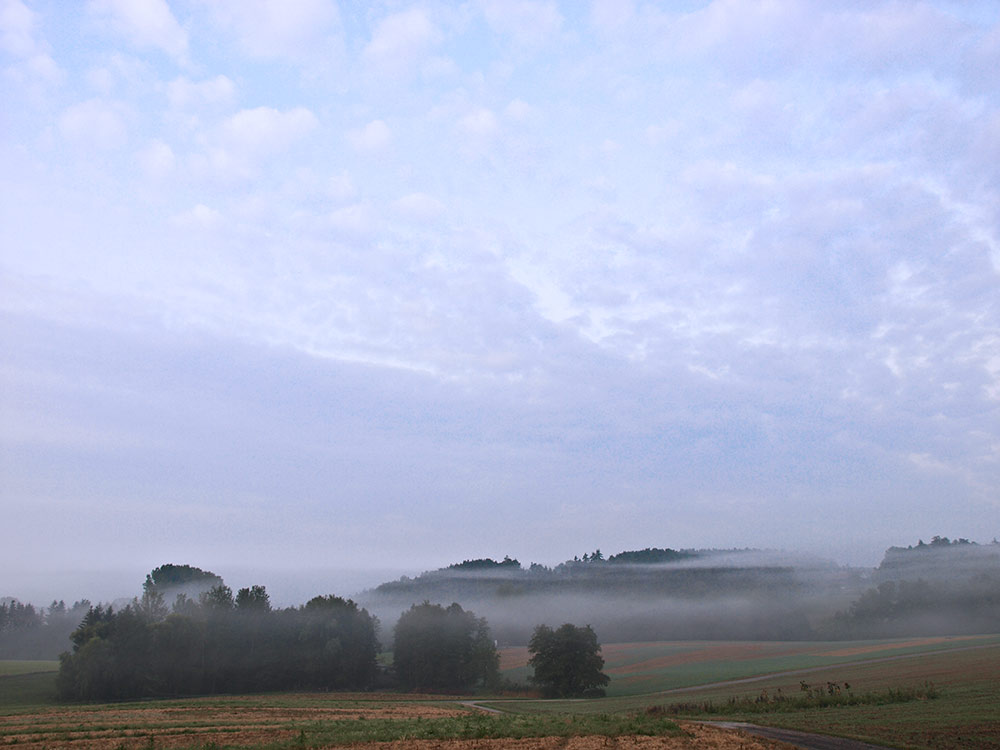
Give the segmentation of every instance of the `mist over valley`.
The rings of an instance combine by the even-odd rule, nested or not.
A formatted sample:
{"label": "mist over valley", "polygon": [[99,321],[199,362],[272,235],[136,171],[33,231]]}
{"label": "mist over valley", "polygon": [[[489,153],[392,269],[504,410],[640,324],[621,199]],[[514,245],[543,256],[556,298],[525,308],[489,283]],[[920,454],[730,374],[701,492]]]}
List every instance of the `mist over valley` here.
{"label": "mist over valley", "polygon": [[[1000,628],[1000,544],[935,537],[928,543],[889,548],[878,568],[844,566],[806,554],[746,549],[716,550],[649,548],[604,555],[599,549],[554,566],[504,559],[478,558],[361,588],[336,590],[337,577],[314,570],[297,579],[291,569],[274,578],[259,570],[262,591],[281,591],[268,596],[275,607],[295,606],[321,593],[346,596],[377,618],[379,640],[391,649],[394,622],[413,605],[422,603],[457,604],[486,621],[499,645],[525,645],[538,624],[557,626],[566,622],[590,624],[606,643],[682,640],[829,640],[999,632]],[[0,658],[54,658],[69,645],[68,637],[89,608],[139,606],[139,587],[114,599],[91,598],[83,584],[77,597],[68,602],[26,602],[7,594],[0,604]],[[167,564],[153,571],[159,578],[153,588],[162,599],[163,615],[182,612],[213,589],[225,585],[223,577],[208,570]],[[299,600],[287,601],[290,593],[304,592]],[[143,590],[153,583],[148,575]]]}

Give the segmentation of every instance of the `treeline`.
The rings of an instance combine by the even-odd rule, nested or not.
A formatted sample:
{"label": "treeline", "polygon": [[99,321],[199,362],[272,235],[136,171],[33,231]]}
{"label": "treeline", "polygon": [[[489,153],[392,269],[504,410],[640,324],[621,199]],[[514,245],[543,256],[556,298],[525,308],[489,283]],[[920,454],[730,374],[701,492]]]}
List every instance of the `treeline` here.
{"label": "treeline", "polygon": [[850,639],[991,633],[1000,632],[1000,542],[981,545],[966,539],[953,540],[936,535],[929,544],[920,540],[916,546],[889,548],[873,576],[877,584],[864,592],[845,610],[838,612],[822,625],[821,634],[826,637]]}
{"label": "treeline", "polygon": [[87,600],[81,600],[68,607],[63,600],[54,601],[47,607],[37,608],[30,603],[22,603],[12,597],[0,601],[0,659],[25,659],[48,660],[57,658],[59,653],[65,650],[70,635],[79,624],[92,604]]}
{"label": "treeline", "polygon": [[[497,638],[504,644],[524,644],[531,636],[533,622],[591,622],[610,642],[686,639],[808,639],[814,635],[812,624],[825,596],[842,598],[846,587],[861,593],[860,575],[831,565],[795,568],[783,558],[750,550],[679,550],[652,547],[605,556],[599,548],[552,567],[532,563],[527,567],[509,556],[501,560],[479,558],[383,584],[358,596],[367,609],[388,618],[418,600],[457,601],[487,617]],[[826,603],[824,615],[832,614],[835,606]]]}
{"label": "treeline", "polygon": [[[493,595],[592,593],[638,593],[694,597],[761,590],[780,590],[801,585],[792,566],[762,562],[753,550],[700,551],[648,548],[643,550],[627,551],[605,558],[599,549],[551,567],[532,562],[526,569],[518,560],[506,557],[501,561],[485,558],[468,560],[439,569],[381,584],[373,590],[375,595],[399,595],[412,598],[469,599]],[[698,565],[669,565],[697,559]],[[740,555],[743,559],[737,564],[732,560]]]}
{"label": "treeline", "polygon": [[[299,607],[273,609],[264,586],[243,587],[235,595],[219,576],[190,566],[165,565],[152,571],[143,586],[143,595],[120,609],[101,605],[89,607],[80,624],[71,634],[72,651],[61,653],[56,689],[61,700],[108,700],[152,697],[290,690],[365,690],[377,687],[457,692],[499,684],[499,656],[487,621],[455,604],[448,607],[424,602],[403,613],[395,627],[394,662],[392,668],[379,664],[378,619],[353,601],[335,596],[318,596]],[[163,602],[173,596],[170,610]]]}
{"label": "treeline", "polygon": [[149,594],[116,611],[112,607],[92,606],[71,636],[72,651],[62,653],[56,691],[63,700],[96,700],[298,689],[367,689],[376,678],[377,620],[353,602],[336,596],[317,596],[301,607],[271,609],[265,588],[258,586],[240,590],[235,598],[228,586],[218,584],[195,601],[181,594],[168,614],[159,597]]}

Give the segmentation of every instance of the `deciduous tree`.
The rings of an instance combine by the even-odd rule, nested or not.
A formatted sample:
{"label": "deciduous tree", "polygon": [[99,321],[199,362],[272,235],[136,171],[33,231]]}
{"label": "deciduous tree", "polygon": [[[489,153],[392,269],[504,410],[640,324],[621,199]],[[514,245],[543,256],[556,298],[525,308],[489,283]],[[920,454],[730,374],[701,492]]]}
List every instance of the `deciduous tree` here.
{"label": "deciduous tree", "polygon": [[604,695],[604,688],[611,679],[601,671],[604,664],[596,634],[590,626],[580,627],[567,623],[554,630],[546,625],[536,626],[529,645],[529,664],[535,669],[531,681],[542,688],[543,692],[550,697],[596,697]]}

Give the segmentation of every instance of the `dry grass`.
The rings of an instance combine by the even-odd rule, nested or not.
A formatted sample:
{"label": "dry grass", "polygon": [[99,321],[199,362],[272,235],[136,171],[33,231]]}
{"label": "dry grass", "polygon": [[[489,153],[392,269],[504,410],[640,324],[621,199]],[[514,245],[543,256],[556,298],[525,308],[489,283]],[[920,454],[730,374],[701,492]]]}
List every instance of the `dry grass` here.
{"label": "dry grass", "polygon": [[694,724],[683,725],[684,735],[665,737],[637,736],[604,737],[600,736],[549,737],[514,739],[440,740],[405,740],[356,746],[368,750],[785,750],[791,750],[792,745],[750,736],[742,732]]}

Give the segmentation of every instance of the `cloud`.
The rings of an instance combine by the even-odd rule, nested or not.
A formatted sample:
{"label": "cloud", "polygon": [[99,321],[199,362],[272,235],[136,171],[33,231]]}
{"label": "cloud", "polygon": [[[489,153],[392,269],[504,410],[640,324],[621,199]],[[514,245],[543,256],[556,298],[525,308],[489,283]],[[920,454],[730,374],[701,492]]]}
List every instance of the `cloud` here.
{"label": "cloud", "polygon": [[153,141],[144,149],[137,154],[137,161],[142,168],[151,178],[162,178],[169,174],[173,171],[175,163],[175,155],[170,146],[161,140],[157,139]]}
{"label": "cloud", "polygon": [[65,77],[63,71],[51,56],[48,45],[37,37],[37,14],[19,0],[0,0],[0,49],[18,61],[6,69],[7,76],[25,86],[45,86],[60,83]]}
{"label": "cloud", "polygon": [[91,0],[90,9],[98,16],[106,20],[115,31],[126,37],[135,45],[141,48],[157,48],[179,61],[185,61],[189,44],[187,33],[176,20],[165,0]]}
{"label": "cloud", "polygon": [[210,229],[218,226],[222,220],[222,213],[203,204],[198,204],[189,210],[181,213],[173,217],[174,222],[181,227],[194,228]]}
{"label": "cloud", "polygon": [[179,110],[196,109],[206,106],[213,107],[223,107],[231,105],[235,98],[235,87],[231,79],[221,74],[210,79],[194,82],[183,76],[176,78],[167,84],[167,96],[171,107]]}
{"label": "cloud", "polygon": [[124,108],[120,103],[107,101],[100,99],[94,99],[69,106],[59,118],[59,130],[65,138],[79,145],[91,146],[103,150],[109,150],[123,146],[126,140],[128,131],[124,115]]}
{"label": "cloud", "polygon": [[535,107],[520,99],[513,99],[508,103],[504,109],[504,115],[511,120],[517,122],[527,122],[537,119],[539,113]]}
{"label": "cloud", "polygon": [[347,134],[347,139],[355,149],[362,151],[376,151],[383,150],[388,147],[392,139],[392,131],[383,120],[377,119],[360,128],[350,130]]}
{"label": "cloud", "polygon": [[498,134],[500,129],[499,123],[495,114],[487,108],[479,108],[462,117],[458,122],[458,127],[464,134],[479,138],[489,138]]}
{"label": "cloud", "polygon": [[356,203],[335,210],[329,216],[328,221],[329,225],[340,233],[352,238],[363,239],[371,236],[375,230],[376,224],[376,215],[371,206],[366,203]]}
{"label": "cloud", "polygon": [[491,27],[497,32],[511,36],[516,43],[527,46],[534,46],[542,43],[561,29],[563,19],[556,5],[551,2],[532,2],[528,0],[485,0],[482,4],[483,13]]}
{"label": "cloud", "polygon": [[279,154],[285,154],[305,140],[309,134],[319,127],[319,121],[311,110],[301,106],[285,111],[263,106],[250,109],[244,109],[224,119],[211,130],[198,137],[204,147],[190,157],[190,165],[195,174],[230,180],[244,180],[256,175],[265,162]]}
{"label": "cloud", "polygon": [[24,58],[32,57],[40,51],[38,43],[35,38],[36,14],[20,0],[3,0],[0,4],[0,49],[12,56]]}
{"label": "cloud", "polygon": [[304,55],[331,54],[340,30],[340,19],[337,4],[331,0],[211,0],[207,5],[216,23],[235,34],[239,44],[251,56],[259,58],[280,58],[301,59]]}
{"label": "cloud", "polygon": [[244,153],[261,154],[269,154],[284,151],[293,143],[303,137],[318,126],[318,120],[308,108],[299,107],[283,112],[270,107],[258,107],[251,109],[245,109],[226,119],[219,128],[221,142],[225,148]]}
{"label": "cloud", "polygon": [[[273,381],[248,383],[246,394],[281,394],[255,427],[232,427],[233,439],[308,422],[313,433],[274,460],[315,451],[317,466],[341,460],[315,487],[292,459],[268,492],[276,508],[302,488],[332,507],[328,479],[353,466],[343,496],[371,498],[405,518],[418,495],[437,514],[436,496],[505,498],[543,516],[555,540],[562,500],[599,524],[609,496],[698,534],[724,506],[800,512],[781,531],[789,537],[829,517],[828,507],[875,511],[879,535],[913,534],[917,525],[995,515],[998,478],[996,408],[1000,392],[996,297],[1000,252],[1000,106],[991,77],[1000,34],[981,9],[954,3],[699,3],[693,13],[670,4],[596,4],[568,11],[570,5],[388,5],[337,20],[320,4],[291,7],[287,28],[268,37],[267,16],[277,5],[218,3],[220,27],[194,30],[213,4],[172,3],[198,70],[173,71],[172,60],[112,51],[88,20],[56,3],[5,2],[4,64],[21,69],[38,54],[67,66],[72,81],[101,91],[35,107],[22,96],[4,110],[4,169],[0,171],[0,220],[18,286],[0,273],[0,306],[93,326],[85,344],[11,320],[29,356],[53,355],[52,371],[76,383],[76,358],[93,356],[94,382],[124,375],[106,362],[145,362],[148,352],[101,358],[99,343],[127,324],[140,339],[162,326],[183,341],[242,342],[273,362]],[[92,476],[101,490],[136,462],[136,486],[155,473],[164,495],[195,505],[244,469],[267,481],[267,465],[225,456],[227,407],[198,416],[199,450],[219,450],[193,477],[156,469],[169,450],[108,459]],[[192,373],[180,394],[153,382],[163,410],[132,421],[146,440],[198,390],[203,352],[176,354],[174,374]],[[311,77],[288,65],[258,61],[319,56],[342,33],[353,77]],[[66,499],[82,491],[63,456],[41,452],[20,481],[64,481]],[[83,450],[122,402],[94,395],[93,414],[65,426]],[[723,543],[770,542],[732,524]],[[358,402],[356,385],[329,386],[349,370],[372,390]],[[919,471],[911,456],[955,468],[950,474]],[[58,433],[63,421],[38,419],[39,430]],[[235,366],[219,379],[223,390],[241,377]],[[348,446],[327,444],[343,424]],[[40,411],[65,412],[39,396]],[[272,458],[267,442],[246,446]],[[333,418],[356,407],[355,422]],[[316,34],[304,27],[312,8]]]}
{"label": "cloud", "polygon": [[427,54],[442,38],[441,33],[428,17],[424,10],[416,7],[384,17],[377,25],[368,44],[364,48],[363,55],[366,61],[377,70],[391,75],[411,74],[417,62]]}
{"label": "cloud", "polygon": [[612,32],[625,26],[634,19],[635,11],[634,3],[630,0],[592,0],[590,14],[590,22],[599,32]]}
{"label": "cloud", "polygon": [[435,198],[425,193],[413,193],[402,197],[393,202],[392,206],[395,211],[402,216],[412,220],[425,222],[434,220],[443,215],[446,209],[445,205]]}

